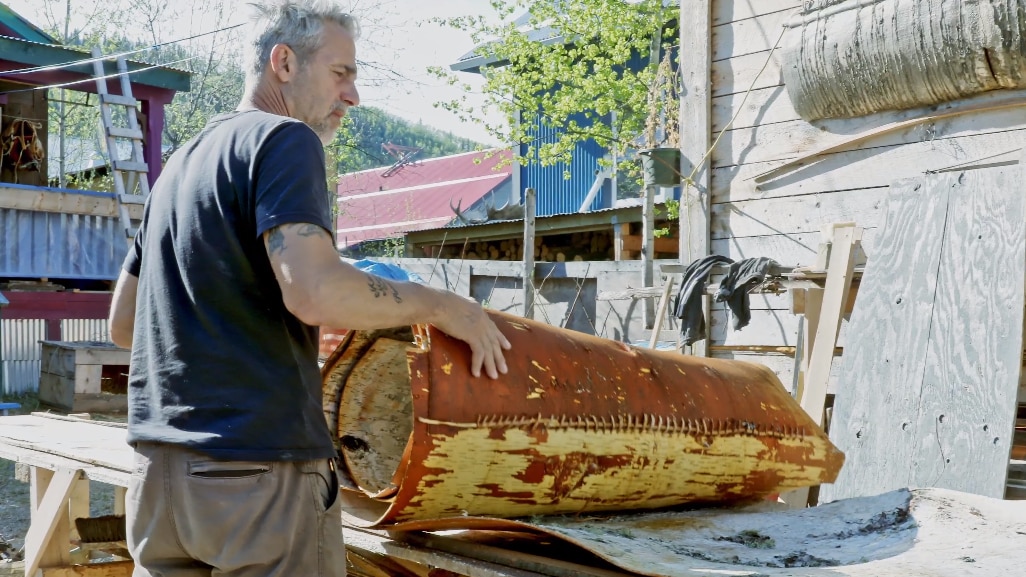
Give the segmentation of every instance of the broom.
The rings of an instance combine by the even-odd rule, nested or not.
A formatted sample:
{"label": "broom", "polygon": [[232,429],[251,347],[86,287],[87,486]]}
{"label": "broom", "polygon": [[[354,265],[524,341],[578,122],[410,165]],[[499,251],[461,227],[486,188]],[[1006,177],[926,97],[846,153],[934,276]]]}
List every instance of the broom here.
{"label": "broom", "polygon": [[[121,543],[126,540],[126,523],[124,515],[105,515],[107,516],[75,518],[75,525],[78,532],[80,545],[99,544],[112,544]],[[124,557],[129,557],[127,550],[123,546],[114,547],[108,552]]]}

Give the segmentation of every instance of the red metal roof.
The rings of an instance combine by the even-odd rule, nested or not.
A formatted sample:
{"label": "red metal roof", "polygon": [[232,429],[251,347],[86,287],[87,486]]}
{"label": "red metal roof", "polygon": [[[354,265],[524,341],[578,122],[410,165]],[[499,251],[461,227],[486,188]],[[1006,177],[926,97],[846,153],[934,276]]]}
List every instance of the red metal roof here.
{"label": "red metal roof", "polygon": [[406,165],[390,176],[382,176],[387,167],[341,175],[338,186],[340,215],[337,221],[339,248],[367,240],[394,237],[404,232],[442,227],[455,217],[449,203],[467,208],[511,178],[511,151],[493,149],[419,161]]}

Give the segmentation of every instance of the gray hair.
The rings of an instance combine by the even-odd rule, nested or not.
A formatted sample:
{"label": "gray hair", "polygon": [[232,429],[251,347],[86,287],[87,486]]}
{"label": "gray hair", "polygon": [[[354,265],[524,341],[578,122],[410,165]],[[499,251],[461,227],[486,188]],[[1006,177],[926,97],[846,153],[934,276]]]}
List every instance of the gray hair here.
{"label": "gray hair", "polygon": [[321,46],[324,23],[329,22],[337,24],[352,34],[354,38],[359,36],[359,25],[357,19],[332,0],[263,0],[249,3],[254,12],[250,25],[244,58],[246,75],[251,79],[258,78],[267,66],[273,47],[278,44],[288,45],[302,61],[315,52]]}

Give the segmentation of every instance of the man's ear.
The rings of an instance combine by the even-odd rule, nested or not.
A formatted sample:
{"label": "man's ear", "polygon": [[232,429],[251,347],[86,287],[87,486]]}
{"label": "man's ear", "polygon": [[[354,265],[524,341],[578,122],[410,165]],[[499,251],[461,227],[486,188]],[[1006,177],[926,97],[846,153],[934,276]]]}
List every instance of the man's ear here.
{"label": "man's ear", "polygon": [[298,68],[298,61],[295,52],[288,46],[284,44],[276,44],[272,49],[270,55],[270,68],[280,82],[285,83],[291,80],[295,74]]}

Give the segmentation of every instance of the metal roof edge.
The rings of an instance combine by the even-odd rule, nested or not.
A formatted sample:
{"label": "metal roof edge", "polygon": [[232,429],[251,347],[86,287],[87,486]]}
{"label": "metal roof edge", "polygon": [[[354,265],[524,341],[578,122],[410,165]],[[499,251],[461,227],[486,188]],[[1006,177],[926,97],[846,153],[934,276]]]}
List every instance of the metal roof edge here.
{"label": "metal roof edge", "polygon": [[[66,64],[92,58],[91,54],[79,49],[57,44],[50,44],[6,36],[0,36],[0,54],[4,60],[21,63],[31,66],[50,66]],[[191,87],[191,73],[186,71],[164,66],[158,66],[129,59],[127,63],[130,72],[148,68],[148,70],[131,74],[133,82],[152,87],[188,93]],[[66,65],[62,70],[86,75],[92,77],[93,73],[92,63]],[[108,64],[107,73],[117,72]]]}

